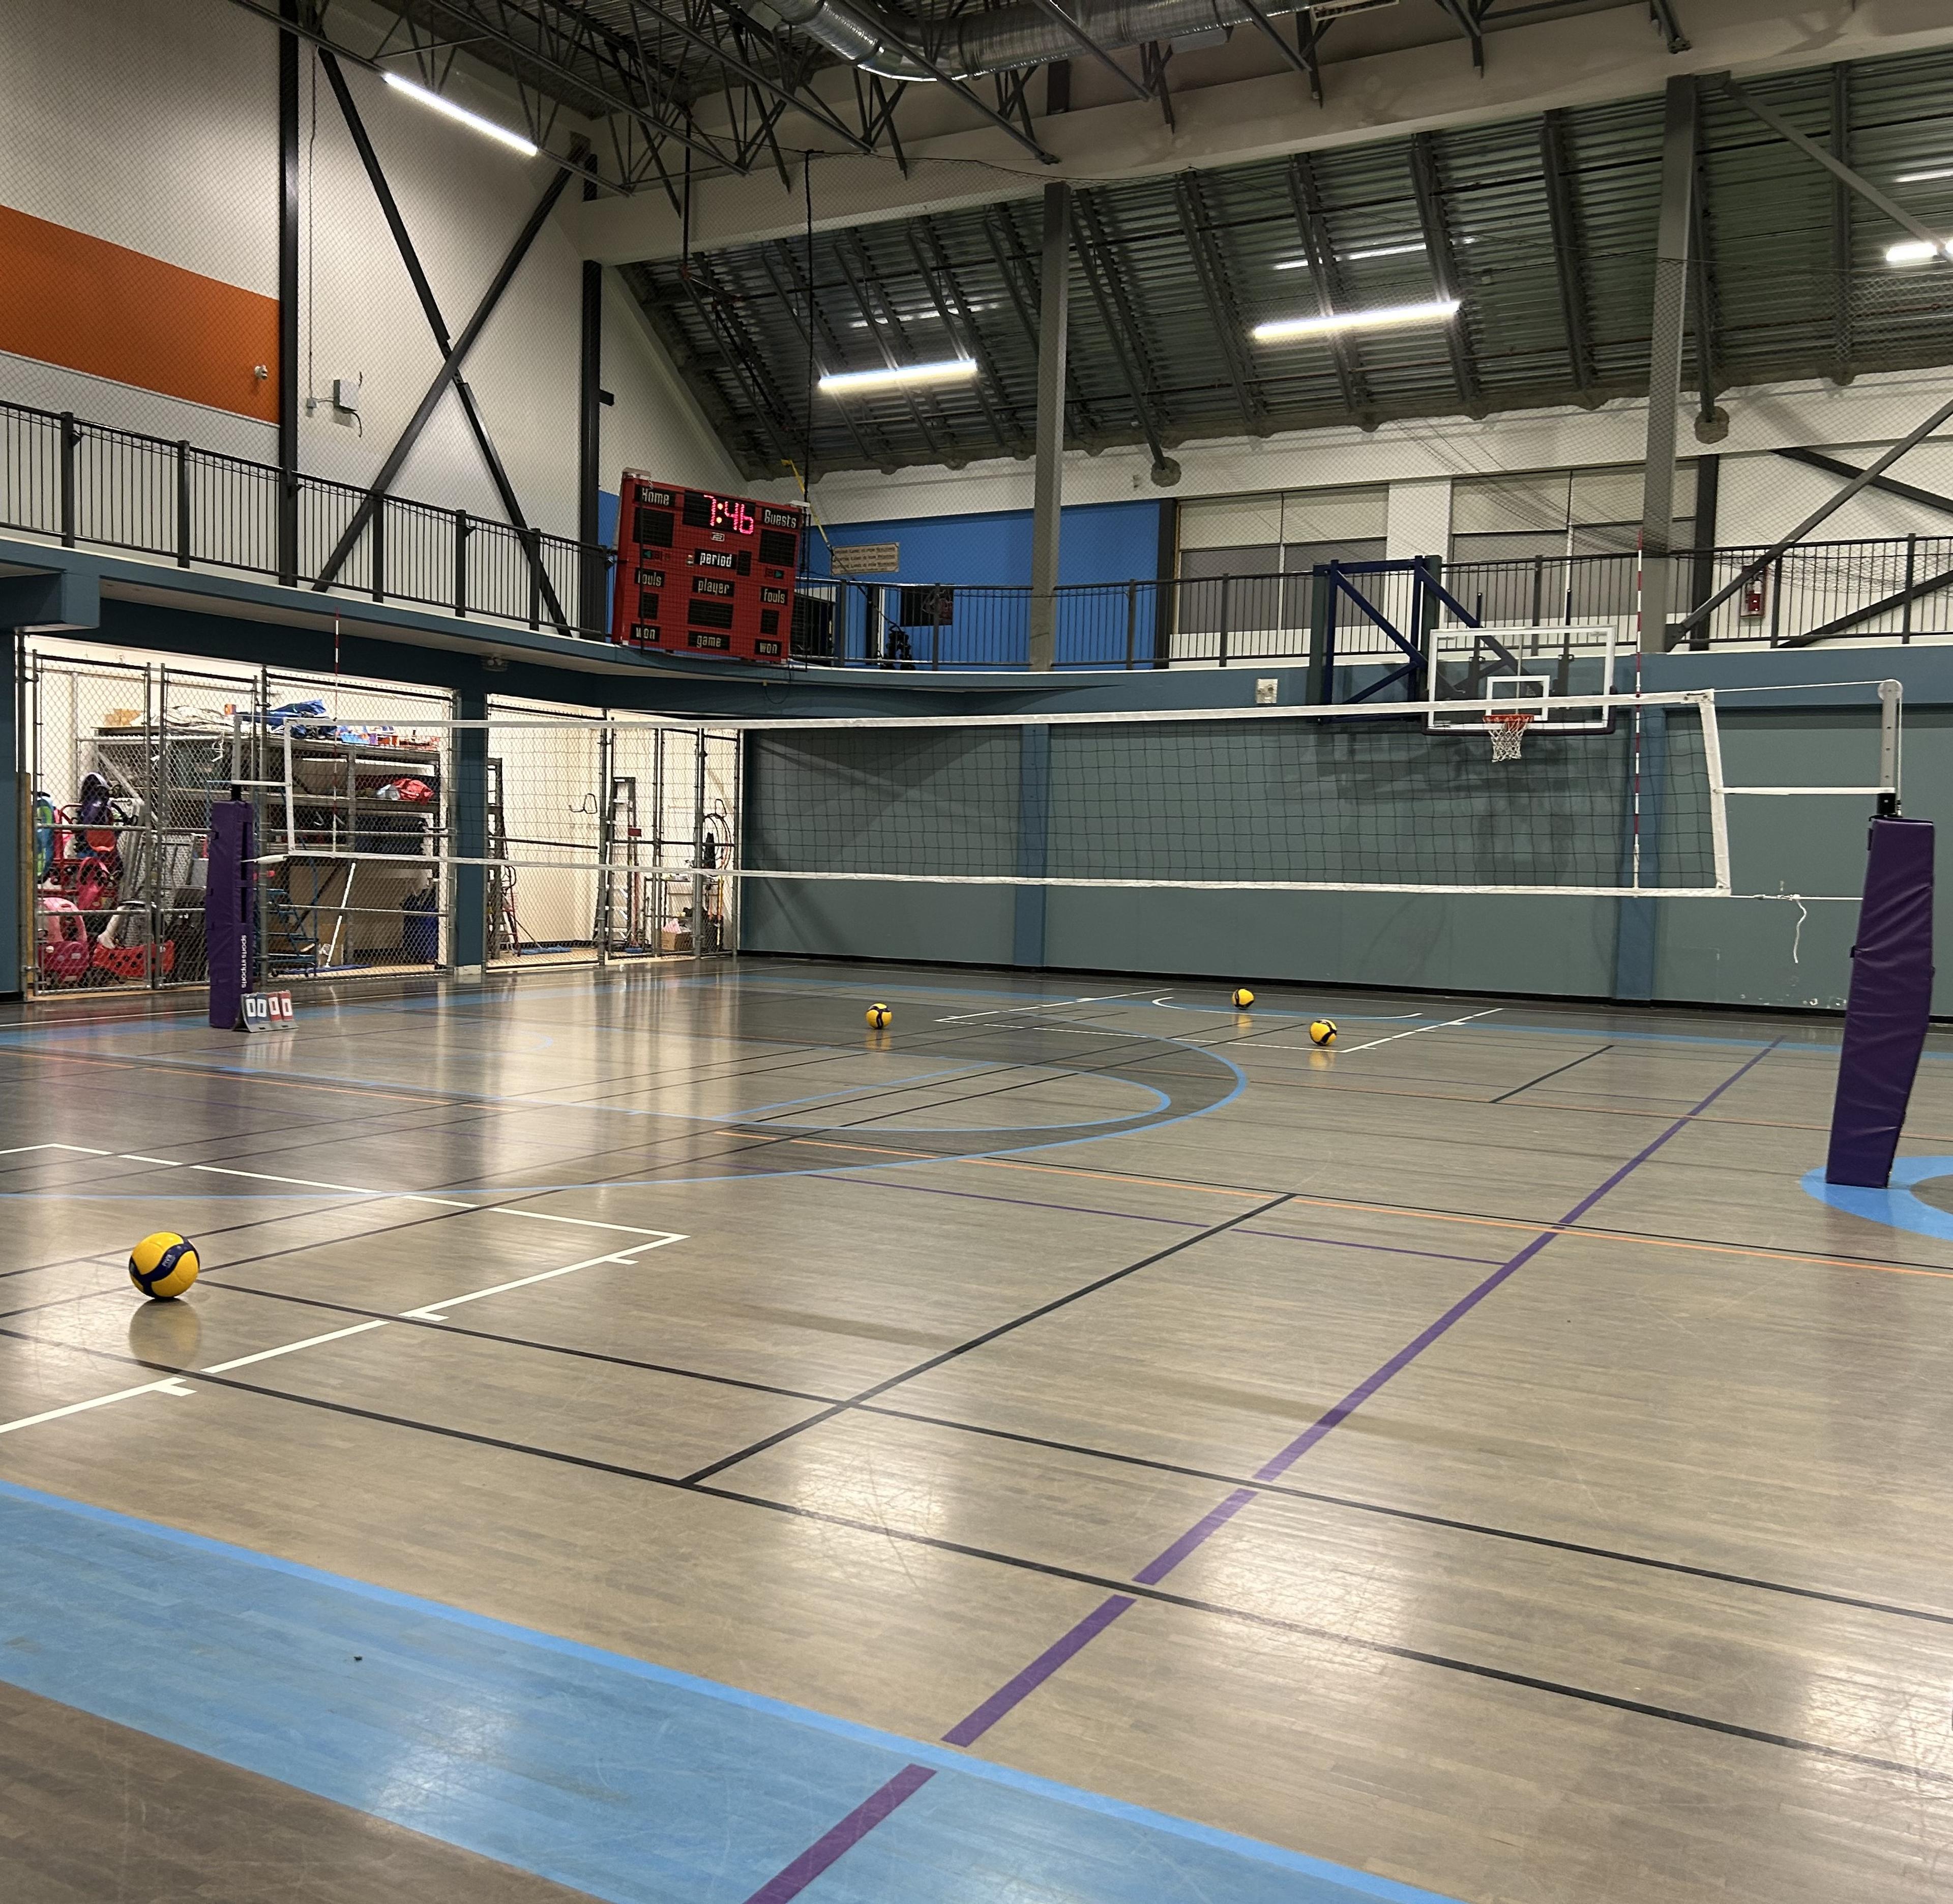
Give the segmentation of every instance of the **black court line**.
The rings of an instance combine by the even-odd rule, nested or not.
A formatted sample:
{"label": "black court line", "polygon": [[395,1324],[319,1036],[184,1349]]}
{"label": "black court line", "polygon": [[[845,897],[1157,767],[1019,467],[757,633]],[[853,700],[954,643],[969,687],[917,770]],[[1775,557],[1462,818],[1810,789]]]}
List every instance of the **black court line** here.
{"label": "black court line", "polygon": [[[183,1371],[134,1357],[112,1357],[135,1366],[255,1396],[745,1506],[1104,1591],[1324,1642],[1377,1657],[1392,1658],[1861,1768],[1953,1786],[1953,1773],[1851,1751],[1806,1739],[1503,1669],[1450,1655],[1365,1637],[969,1544],[911,1532],[644,1470],[220,1375]],[[0,1335],[34,1341],[19,1332],[0,1328]]]}
{"label": "black court line", "polygon": [[[359,1196],[344,1202],[321,1205],[319,1213],[334,1214],[398,1197],[436,1196],[444,1191],[461,1191],[480,1197],[500,1198],[500,1201],[472,1206],[469,1210],[454,1209],[380,1226],[371,1234],[391,1235],[405,1230],[484,1209],[512,1208],[550,1196],[587,1190],[600,1190],[621,1181],[633,1181],[646,1173],[641,1163],[629,1169],[593,1177],[566,1190],[561,1184],[528,1190],[519,1186],[484,1187],[478,1172],[412,1191],[378,1192]],[[685,1168],[751,1155],[759,1150],[794,1143],[808,1134],[803,1129],[776,1137],[757,1137],[738,1144],[650,1165],[651,1169]],[[444,1123],[416,1128],[415,1134],[464,1130],[470,1122],[486,1122],[510,1107],[430,1097],[426,1102],[429,1109],[454,1111],[458,1114]],[[0,1281],[18,1275],[96,1264],[108,1251],[98,1250],[0,1272]],[[1105,1065],[1092,1068],[1068,1064],[1024,1061],[1016,1065],[1000,1064],[997,1068],[1038,1071],[1089,1076],[1109,1068],[1118,1056],[1116,1052]],[[835,1107],[844,1111],[919,1088],[913,1084],[895,1084],[855,1096],[848,1105]],[[666,1144],[706,1140],[726,1132],[698,1130],[674,1134],[663,1143],[644,1143],[635,1147],[642,1154],[654,1151]],[[622,1146],[615,1144],[588,1150],[535,1167],[560,1170],[573,1168],[579,1158],[612,1155]],[[822,1134],[843,1132],[890,1114],[885,1110],[873,1112],[866,1118],[829,1122],[819,1128]],[[322,1245],[316,1241],[244,1259],[242,1263],[221,1266],[225,1269],[243,1266]],[[287,1150],[303,1151],[315,1141],[307,1137],[271,1150],[246,1153],[252,1162],[280,1156]],[[205,1235],[242,1233],[243,1229],[290,1220],[289,1213],[221,1230],[203,1231]],[[238,1135],[254,1136],[265,1133],[250,1132],[226,1137],[196,1140],[196,1144],[236,1143]],[[942,1153],[940,1160],[951,1162],[966,1153]],[[1000,1087],[1005,1091],[1044,1081],[1030,1077],[1017,1086]],[[946,1108],[963,1100],[952,1096],[936,1108]],[[766,1128],[763,1120],[752,1120],[750,1127],[757,1131]],[[229,1079],[239,1074],[226,1070],[215,1074]],[[124,1161],[119,1156],[92,1160],[102,1162]],[[141,1065],[147,1061],[114,1061]],[[997,1074],[995,1069],[986,1074],[986,1080]],[[976,1096],[999,1094],[987,1090]],[[743,1137],[743,1132],[735,1131],[730,1134]],[[703,1125],[716,1120],[701,1119]],[[753,1173],[756,1179],[766,1173]]]}
{"label": "black court line", "polygon": [[1131,1264],[1098,1278],[1064,1296],[1052,1300],[857,1392],[854,1397],[710,1463],[685,1477],[688,1485],[695,1485],[863,1403],[964,1355],[1287,1202],[1290,1196],[1284,1194],[1171,1244]]}
{"label": "black court line", "polygon": [[[454,1324],[315,1296],[264,1290],[224,1281],[213,1285],[219,1291],[544,1354],[697,1381],[701,1383],[829,1406],[831,1413],[861,1413],[1149,1471],[1205,1480],[1389,1519],[1908,1620],[1953,1626],[1953,1614],[1857,1596],[1426,1512],[1017,1431],[679,1365]],[[0,1315],[1,1322],[117,1293],[112,1290],[66,1297]],[[119,1354],[83,1344],[53,1343],[38,1336],[33,1340],[80,1355]],[[190,1379],[199,1371],[187,1366],[174,1372]]]}
{"label": "black court line", "polygon": [[1603,1046],[1498,1096],[1481,1101],[1489,1104],[1500,1104],[1616,1047],[1610,1043]]}

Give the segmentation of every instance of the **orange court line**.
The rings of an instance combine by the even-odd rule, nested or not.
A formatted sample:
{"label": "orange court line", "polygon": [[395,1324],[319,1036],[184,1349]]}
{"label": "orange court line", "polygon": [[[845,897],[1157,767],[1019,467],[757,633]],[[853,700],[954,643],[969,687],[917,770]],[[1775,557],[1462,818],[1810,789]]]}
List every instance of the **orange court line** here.
{"label": "orange court line", "polygon": [[[1953,1272],[1851,1259],[1836,1259],[1754,1246],[1728,1245],[1578,1226],[1430,1211],[1314,1197],[1292,1192],[1290,1200],[1302,1204],[1370,1215],[1395,1216],[1465,1225],[1500,1228],[1534,1234],[1549,1234],[1641,1244],[1703,1253],[1738,1255],[1820,1266],[1864,1270],[1953,1280]],[[1002,1159],[945,1158],[942,1162],[961,1162],[1217,1194],[1248,1200],[1281,1193],[1265,1190],[1247,1190]]]}

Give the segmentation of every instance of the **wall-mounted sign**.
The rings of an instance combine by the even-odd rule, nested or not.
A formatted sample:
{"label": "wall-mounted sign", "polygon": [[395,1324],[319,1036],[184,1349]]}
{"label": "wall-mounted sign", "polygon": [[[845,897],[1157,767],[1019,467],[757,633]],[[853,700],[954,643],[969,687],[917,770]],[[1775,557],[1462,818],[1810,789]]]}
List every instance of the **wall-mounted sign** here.
{"label": "wall-mounted sign", "polygon": [[899,544],[892,542],[855,545],[830,545],[831,572],[839,576],[846,576],[894,573],[900,566]]}

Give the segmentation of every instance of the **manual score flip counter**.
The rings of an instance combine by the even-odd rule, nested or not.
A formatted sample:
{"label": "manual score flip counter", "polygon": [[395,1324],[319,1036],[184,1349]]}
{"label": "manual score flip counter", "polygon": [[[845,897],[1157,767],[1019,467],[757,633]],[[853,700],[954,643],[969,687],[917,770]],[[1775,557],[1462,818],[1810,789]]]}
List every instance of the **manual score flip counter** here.
{"label": "manual score flip counter", "polygon": [[790,651],[793,601],[805,519],[803,510],[659,484],[638,472],[625,471],[620,500],[619,555],[612,624],[613,639],[625,645],[757,660],[784,660]]}

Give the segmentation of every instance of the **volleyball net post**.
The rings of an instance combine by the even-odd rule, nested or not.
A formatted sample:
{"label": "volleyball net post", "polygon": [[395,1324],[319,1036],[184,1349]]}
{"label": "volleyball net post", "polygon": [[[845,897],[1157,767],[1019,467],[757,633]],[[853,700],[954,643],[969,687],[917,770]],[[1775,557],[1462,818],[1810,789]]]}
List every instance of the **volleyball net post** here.
{"label": "volleyball net post", "polygon": [[1933,979],[1934,827],[1889,811],[1871,820],[1864,890],[1855,943],[1825,1174],[1827,1184],[1886,1189],[1929,1024]]}

